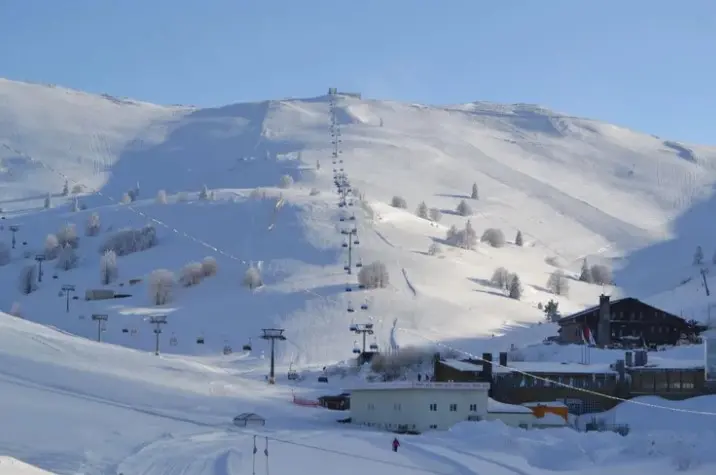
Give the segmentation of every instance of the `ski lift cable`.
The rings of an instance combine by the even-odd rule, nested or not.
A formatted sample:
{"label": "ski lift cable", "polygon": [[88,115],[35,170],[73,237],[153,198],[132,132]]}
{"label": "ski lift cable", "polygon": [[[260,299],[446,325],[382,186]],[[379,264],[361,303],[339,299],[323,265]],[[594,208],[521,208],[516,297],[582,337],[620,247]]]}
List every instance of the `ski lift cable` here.
{"label": "ski lift cable", "polygon": [[579,387],[540,376],[506,365],[502,365],[496,362],[485,360],[481,357],[443,343],[425,336],[416,331],[404,328],[396,328],[400,331],[403,331],[419,337],[434,344],[456,352],[462,353],[472,359],[490,364],[494,367],[500,367],[533,379],[542,381],[552,385],[558,386],[575,390],[590,395],[624,403],[628,403],[651,408],[686,414],[692,414],[708,416],[716,416],[716,412],[702,411],[670,407],[657,404],[648,403],[632,399],[628,399],[601,393],[588,389]]}
{"label": "ski lift cable", "polygon": [[[125,204],[124,207],[130,211],[176,234],[229,259],[245,265],[249,265],[250,261],[245,260],[213,245],[208,242],[179,229],[156,218],[136,208],[130,204]],[[61,171],[56,169],[42,161],[28,155],[23,154],[28,160],[53,173],[57,174],[70,183],[74,185],[80,185],[95,194],[106,199],[115,204],[121,204],[119,201],[95,188],[86,185],[70,177]],[[330,301],[330,299],[315,292],[308,289],[300,289],[300,291],[314,296],[326,301]],[[279,200],[283,206],[283,197]]]}

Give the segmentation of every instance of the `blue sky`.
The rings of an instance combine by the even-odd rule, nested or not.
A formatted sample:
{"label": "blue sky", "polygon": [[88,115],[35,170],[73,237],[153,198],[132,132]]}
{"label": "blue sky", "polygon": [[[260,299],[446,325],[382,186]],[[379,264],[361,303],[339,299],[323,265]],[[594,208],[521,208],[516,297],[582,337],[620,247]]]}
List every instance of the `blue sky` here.
{"label": "blue sky", "polygon": [[455,103],[479,100],[537,103],[559,111],[605,120],[676,140],[715,144],[716,118],[716,0],[699,0],[197,0],[0,0],[0,77],[58,84],[84,90],[129,97],[166,104],[216,105],[233,102],[289,97],[309,97],[323,94],[329,86],[363,92],[365,96],[426,103]]}

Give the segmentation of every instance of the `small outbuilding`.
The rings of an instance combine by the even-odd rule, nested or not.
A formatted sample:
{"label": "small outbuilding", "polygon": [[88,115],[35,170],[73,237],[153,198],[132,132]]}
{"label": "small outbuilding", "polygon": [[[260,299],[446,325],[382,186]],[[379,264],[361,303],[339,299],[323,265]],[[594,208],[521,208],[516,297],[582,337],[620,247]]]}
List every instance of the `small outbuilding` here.
{"label": "small outbuilding", "polygon": [[233,418],[233,424],[239,427],[258,426],[264,426],[266,422],[264,418],[257,414],[253,413],[243,413]]}

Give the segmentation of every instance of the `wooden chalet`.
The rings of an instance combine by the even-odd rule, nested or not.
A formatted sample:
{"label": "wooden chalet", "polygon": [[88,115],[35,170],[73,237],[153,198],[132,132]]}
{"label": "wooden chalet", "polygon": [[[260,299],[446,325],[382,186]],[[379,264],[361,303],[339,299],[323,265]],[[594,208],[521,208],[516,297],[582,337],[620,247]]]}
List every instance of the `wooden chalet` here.
{"label": "wooden chalet", "polygon": [[611,301],[609,296],[601,294],[599,304],[558,320],[559,330],[557,341],[561,343],[585,343],[603,347],[614,345],[629,348],[655,347],[659,345],[675,345],[683,335],[694,332],[693,326],[682,318],[630,297]]}

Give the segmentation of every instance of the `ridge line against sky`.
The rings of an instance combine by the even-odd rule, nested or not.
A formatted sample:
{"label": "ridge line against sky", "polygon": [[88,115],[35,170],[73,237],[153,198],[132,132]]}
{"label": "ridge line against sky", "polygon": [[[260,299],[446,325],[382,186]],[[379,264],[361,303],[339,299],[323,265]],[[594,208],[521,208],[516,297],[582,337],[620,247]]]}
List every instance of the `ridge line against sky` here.
{"label": "ridge line against sky", "polygon": [[599,2],[508,0],[451,0],[449,4],[436,0],[363,0],[359,3],[322,0],[213,0],[201,3],[194,0],[124,0],[120,3],[77,0],[62,2],[0,0],[0,78],[55,84],[94,93],[104,93],[160,104],[193,104],[201,107],[288,97],[314,97],[325,93],[328,87],[362,92],[365,97],[431,104],[454,104],[476,101],[537,104],[570,115],[601,120],[670,139],[703,144],[715,144],[712,110],[716,109],[716,62],[712,53],[716,40],[716,1],[693,0],[679,4],[670,0],[603,0]]}

